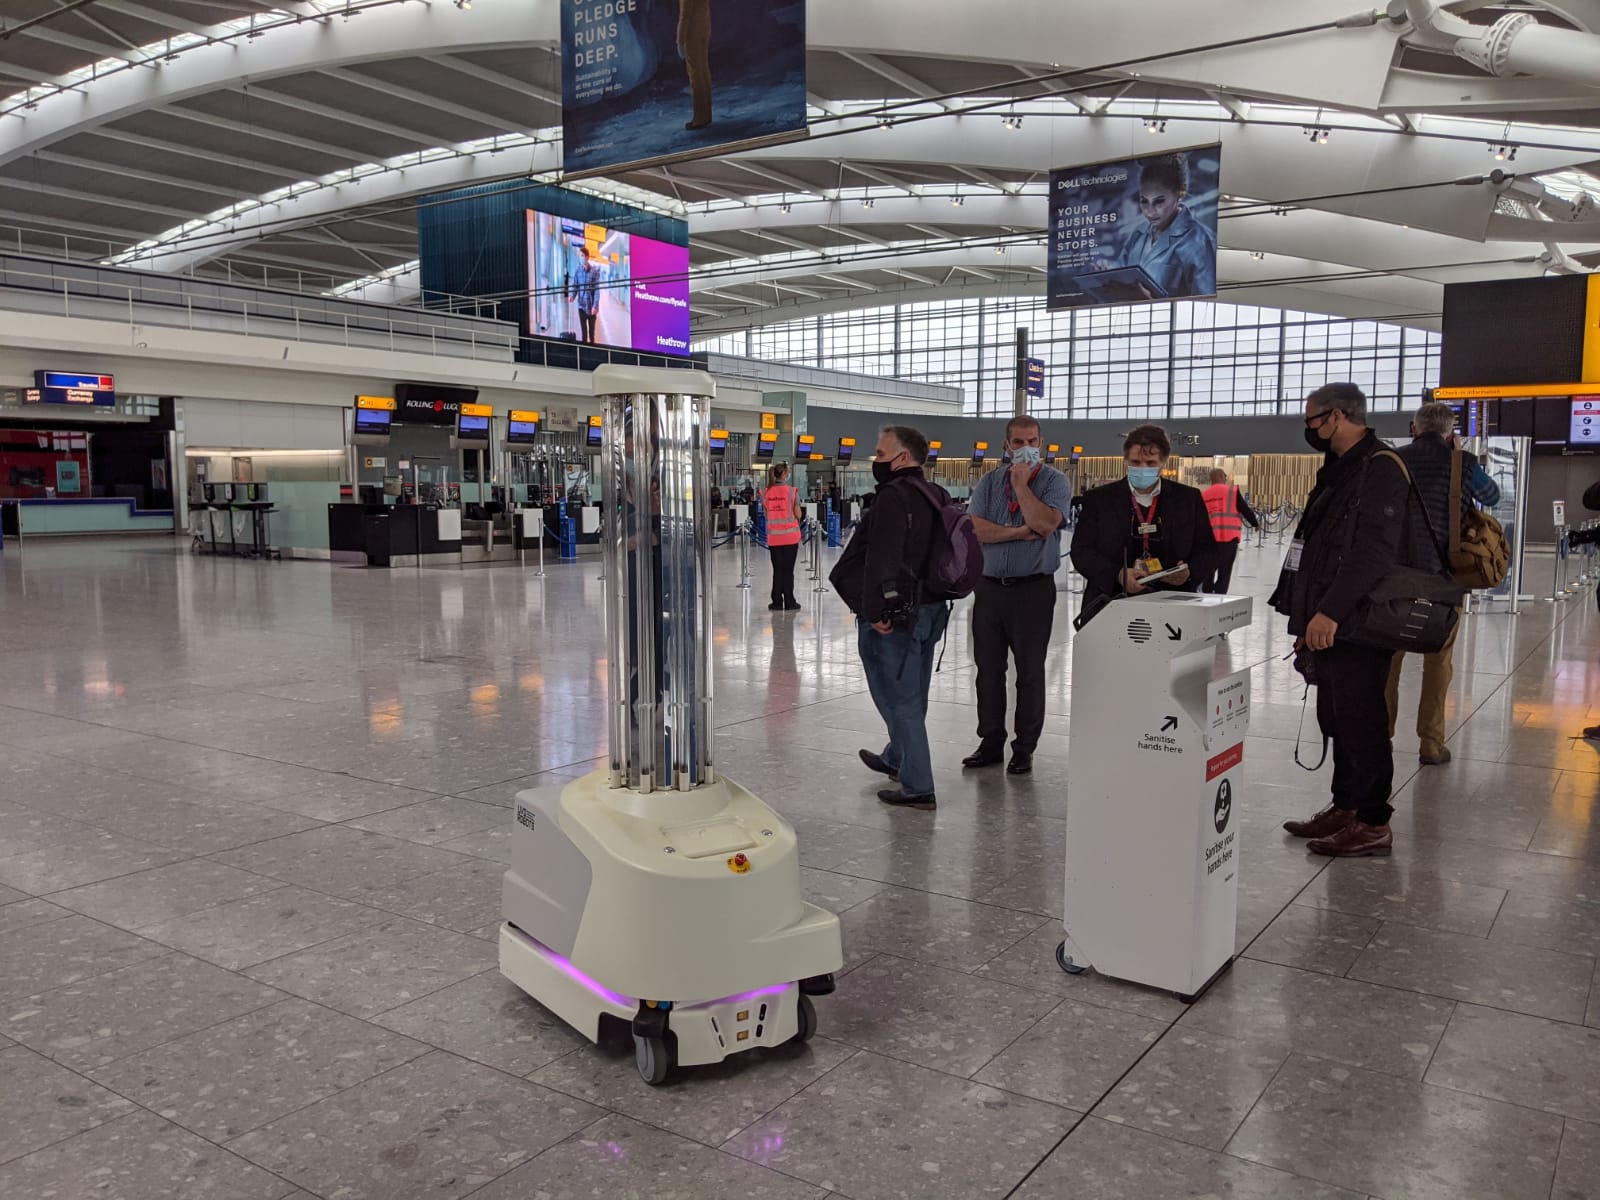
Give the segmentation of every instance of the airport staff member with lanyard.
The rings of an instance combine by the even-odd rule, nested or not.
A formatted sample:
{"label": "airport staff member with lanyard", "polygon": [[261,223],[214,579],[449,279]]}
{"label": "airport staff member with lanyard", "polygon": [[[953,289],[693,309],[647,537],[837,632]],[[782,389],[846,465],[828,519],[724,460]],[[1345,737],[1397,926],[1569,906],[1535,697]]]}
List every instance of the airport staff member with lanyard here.
{"label": "airport staff member with lanyard", "polygon": [[[1160,476],[1171,456],[1170,441],[1161,426],[1150,424],[1135,427],[1125,438],[1126,477],[1086,492],[1082,512],[1070,549],[1073,564],[1086,581],[1082,613],[1090,617],[1097,606],[1113,598],[1153,590],[1197,591],[1200,580],[1207,578],[1217,551],[1208,511],[1200,490]],[[1146,577],[1165,571],[1176,572],[1148,583]]]}
{"label": "airport staff member with lanyard", "polygon": [[1045,661],[1052,631],[1056,594],[1054,575],[1061,557],[1060,532],[1072,491],[1065,475],[1041,462],[1040,427],[1034,418],[1020,414],[1007,424],[1005,446],[1008,464],[986,475],[973,491],[967,507],[984,552],[984,578],[976,590],[972,622],[977,673],[979,748],[963,760],[963,768],[979,768],[1002,762],[1006,737],[1007,655],[1015,657],[1017,672],[1017,703],[1009,775],[1028,775],[1044,723],[1046,694]]}

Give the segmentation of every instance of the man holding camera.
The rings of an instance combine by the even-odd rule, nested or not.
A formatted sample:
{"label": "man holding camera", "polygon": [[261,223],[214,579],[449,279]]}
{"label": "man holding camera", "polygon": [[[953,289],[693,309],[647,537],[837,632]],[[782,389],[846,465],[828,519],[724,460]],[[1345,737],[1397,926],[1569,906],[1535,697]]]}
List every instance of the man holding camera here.
{"label": "man holding camera", "polygon": [[925,594],[922,581],[939,528],[940,516],[923,489],[931,491],[948,504],[948,494],[922,479],[929,443],[918,430],[903,425],[882,428],[871,466],[877,485],[872,502],[829,580],[857,617],[859,648],[872,699],[887,728],[889,740],[882,752],[858,751],[864,765],[900,784],[878,792],[881,802],[931,812],[937,805],[925,715],[935,655],[948,621],[948,604]]}

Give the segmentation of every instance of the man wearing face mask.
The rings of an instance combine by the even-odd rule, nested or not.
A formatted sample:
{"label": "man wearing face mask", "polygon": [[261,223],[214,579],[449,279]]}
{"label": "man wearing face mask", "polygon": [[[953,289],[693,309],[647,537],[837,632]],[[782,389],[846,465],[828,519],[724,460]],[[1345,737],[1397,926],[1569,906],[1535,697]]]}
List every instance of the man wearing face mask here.
{"label": "man wearing face mask", "polygon": [[929,443],[917,429],[890,425],[881,430],[871,466],[877,485],[872,506],[864,511],[856,530],[830,575],[830,582],[857,617],[858,646],[872,699],[888,730],[888,741],[880,754],[862,748],[858,756],[868,768],[899,783],[878,793],[882,803],[931,812],[937,805],[925,716],[935,656],[949,617],[948,601],[931,594],[922,582],[942,521],[932,499],[948,504],[948,494],[922,477]]}
{"label": "man wearing face mask", "polygon": [[980,747],[962,761],[964,768],[978,768],[1002,762],[1006,737],[1007,655],[1015,657],[1017,670],[1015,732],[1008,774],[1029,774],[1045,716],[1045,660],[1052,631],[1056,594],[1054,575],[1060,560],[1060,531],[1072,491],[1065,475],[1042,462],[1039,424],[1034,418],[1019,414],[1006,425],[1006,465],[986,475],[973,491],[967,506],[984,553],[984,576],[976,591],[972,617]]}
{"label": "man wearing face mask", "polygon": [[[1208,577],[1217,552],[1208,510],[1200,490],[1160,476],[1171,456],[1170,441],[1161,426],[1150,424],[1135,427],[1124,440],[1126,478],[1086,492],[1071,547],[1073,565],[1086,580],[1083,608],[1085,612],[1111,598],[1157,590],[1197,591],[1200,581]],[[1148,585],[1142,581],[1148,576],[1179,566],[1182,570]]]}
{"label": "man wearing face mask", "polygon": [[1352,382],[1325,385],[1308,395],[1304,420],[1307,444],[1326,455],[1285,563],[1270,606],[1288,617],[1288,632],[1312,652],[1320,730],[1333,745],[1332,803],[1308,820],[1285,822],[1284,829],[1293,836],[1308,839],[1312,852],[1343,857],[1387,855],[1391,852],[1390,807],[1394,770],[1385,692],[1393,657],[1391,650],[1337,639],[1342,625],[1353,616],[1358,605],[1409,551],[1406,540],[1410,486],[1396,456],[1387,450],[1366,423],[1366,397]]}

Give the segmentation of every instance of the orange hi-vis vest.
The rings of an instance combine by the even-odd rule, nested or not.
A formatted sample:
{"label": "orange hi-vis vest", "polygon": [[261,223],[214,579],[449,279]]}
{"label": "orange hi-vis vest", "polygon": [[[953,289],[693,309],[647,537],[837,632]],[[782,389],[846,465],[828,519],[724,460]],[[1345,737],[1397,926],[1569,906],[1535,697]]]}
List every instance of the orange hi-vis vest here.
{"label": "orange hi-vis vest", "polygon": [[1203,496],[1209,515],[1215,540],[1219,542],[1235,542],[1241,540],[1243,531],[1243,522],[1238,506],[1238,488],[1230,484],[1214,484],[1203,490]]}
{"label": "orange hi-vis vest", "polygon": [[797,491],[793,486],[779,485],[767,489],[763,497],[766,519],[766,539],[768,546],[780,546],[797,545],[801,540],[801,532],[797,514]]}

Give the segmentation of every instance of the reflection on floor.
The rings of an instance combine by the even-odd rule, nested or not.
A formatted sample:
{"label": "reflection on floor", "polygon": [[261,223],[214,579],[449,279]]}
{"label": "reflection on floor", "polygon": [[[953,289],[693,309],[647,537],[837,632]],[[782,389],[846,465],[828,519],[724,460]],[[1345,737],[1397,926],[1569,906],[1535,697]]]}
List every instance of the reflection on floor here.
{"label": "reflection on floor", "polygon": [[[590,1048],[499,979],[492,944],[514,792],[531,783],[580,775],[604,752],[604,658],[596,565],[553,567],[544,582],[513,572],[391,572],[194,559],[155,544],[30,545],[24,565],[8,554],[0,587],[0,1196],[281,1197],[908,1197],[1593,1198],[1600,1193],[1600,752],[1571,735],[1600,718],[1600,626],[1590,598],[1469,620],[1451,698],[1453,764],[1417,772],[1414,737],[1402,735],[1394,858],[1327,863],[1281,835],[1280,819],[1319,808],[1328,782],[1291,764],[1302,705],[1280,620],[1264,613],[1225,652],[1254,671],[1255,719],[1243,789],[1239,963],[1198,1005],[1057,968],[1074,595],[1062,593],[1050,670],[1052,715],[1031,779],[958,771],[974,740],[966,617],[959,613],[931,705],[941,804],[936,814],[884,810],[853,752],[880,740],[844,610],[806,581],[801,614],[768,614],[763,586],[741,592],[725,553],[718,591],[718,765],[789,815],[800,830],[810,897],[843,914],[849,972],[820,1008],[822,1035],[805,1049],[693,1073],[658,1091],[639,1082],[627,1047]],[[1236,588],[1262,594],[1282,551],[1274,544],[1242,555]]]}

